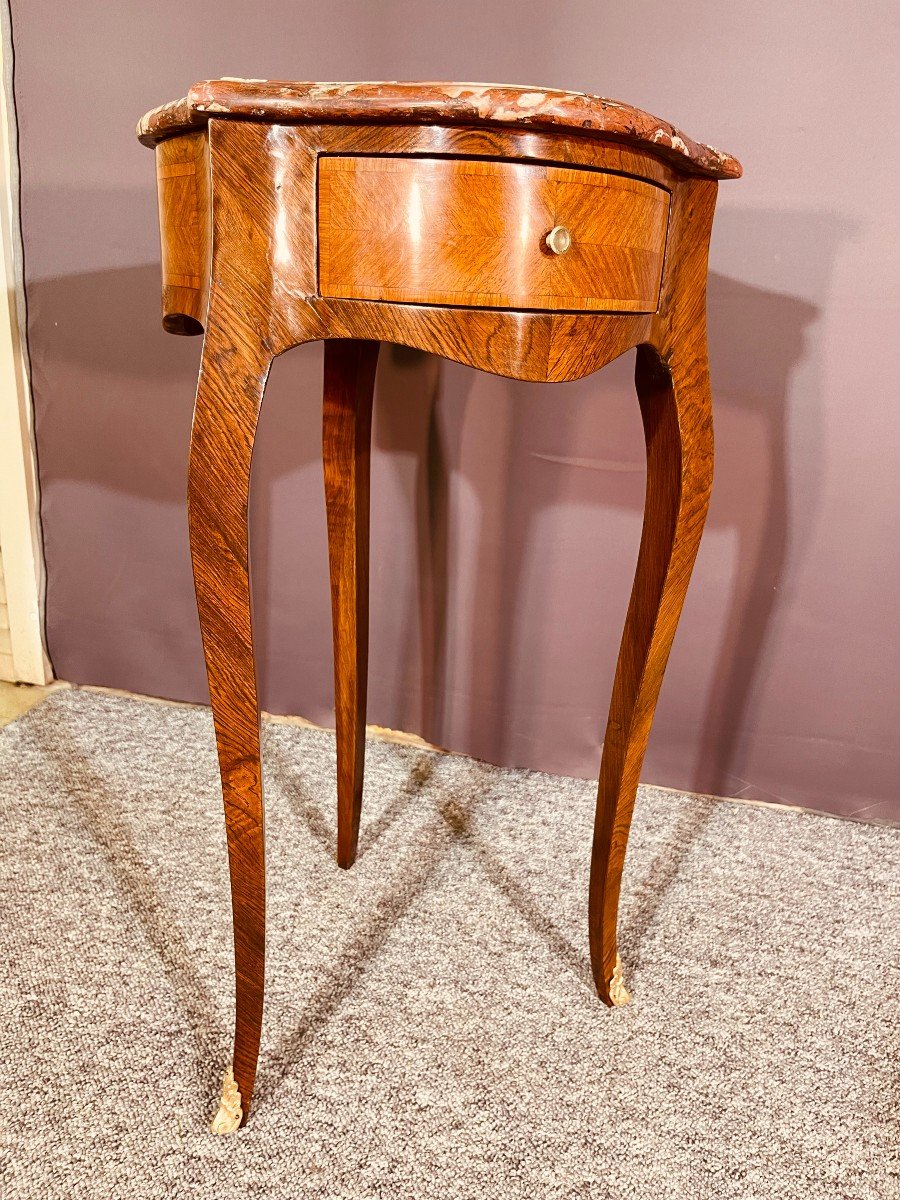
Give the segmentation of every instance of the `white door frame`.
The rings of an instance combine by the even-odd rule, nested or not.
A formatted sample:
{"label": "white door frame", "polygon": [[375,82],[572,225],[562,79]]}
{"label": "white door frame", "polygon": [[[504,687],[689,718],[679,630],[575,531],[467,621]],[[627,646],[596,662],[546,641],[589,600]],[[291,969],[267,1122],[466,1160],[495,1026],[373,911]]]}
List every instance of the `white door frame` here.
{"label": "white door frame", "polygon": [[44,571],[39,513],[38,483],[33,435],[32,406],[25,335],[25,307],[18,197],[19,185],[10,16],[7,0],[1,0],[0,15],[2,22],[2,87],[0,91],[0,244],[2,299],[0,303],[0,554],[11,650],[0,657],[0,678],[41,685],[52,679],[52,670],[43,643]]}

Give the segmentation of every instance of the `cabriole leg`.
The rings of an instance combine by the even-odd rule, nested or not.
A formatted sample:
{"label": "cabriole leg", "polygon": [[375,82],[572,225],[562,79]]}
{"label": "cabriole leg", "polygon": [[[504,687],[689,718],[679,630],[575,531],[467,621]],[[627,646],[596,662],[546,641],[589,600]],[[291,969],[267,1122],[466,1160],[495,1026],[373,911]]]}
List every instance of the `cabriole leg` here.
{"label": "cabriole leg", "polygon": [[252,340],[212,324],[205,337],[191,438],[188,506],[193,571],[215,728],[223,795],[231,882],[236,980],[234,1062],[226,1074],[220,1107],[212,1126],[215,1133],[230,1133],[247,1119],[255,1080],[263,1010],[265,934],[265,862],[259,714],[252,642],[247,516],[251,459],[259,410],[271,361]]}
{"label": "cabriole leg", "polygon": [[338,865],[348,869],[356,859],[364,771],[368,640],[369,495],[372,404],[379,342],[348,339],[326,341],[323,410],[323,455],[332,605],[336,725],[338,817]]}
{"label": "cabriole leg", "polygon": [[643,530],[635,578],[616,670],[601,764],[590,879],[589,926],[592,967],[598,993],[605,1003],[616,1006],[628,1002],[617,947],[617,916],[623,864],[640,772],[662,680],[699,544],[708,506],[713,466],[713,437],[710,393],[704,341],[699,336],[691,346],[677,349],[665,363],[650,345],[637,348],[636,383],[647,448],[647,487]]}

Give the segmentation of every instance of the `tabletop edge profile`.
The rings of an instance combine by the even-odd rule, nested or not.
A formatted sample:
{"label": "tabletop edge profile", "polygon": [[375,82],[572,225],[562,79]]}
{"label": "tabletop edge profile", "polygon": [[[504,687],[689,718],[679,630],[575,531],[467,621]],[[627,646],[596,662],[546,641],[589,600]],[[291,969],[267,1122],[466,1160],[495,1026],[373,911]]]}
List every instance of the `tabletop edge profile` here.
{"label": "tabletop edge profile", "polygon": [[195,83],[184,97],[150,110],[139,121],[136,132],[141,143],[151,148],[164,139],[204,126],[212,117],[283,123],[371,123],[477,125],[522,128],[610,138],[629,143],[656,154],[690,174],[719,179],[740,178],[743,167],[732,155],[691,139],[672,124],[631,105],[593,95],[542,88],[491,84],[448,83],[323,83],[223,78]]}

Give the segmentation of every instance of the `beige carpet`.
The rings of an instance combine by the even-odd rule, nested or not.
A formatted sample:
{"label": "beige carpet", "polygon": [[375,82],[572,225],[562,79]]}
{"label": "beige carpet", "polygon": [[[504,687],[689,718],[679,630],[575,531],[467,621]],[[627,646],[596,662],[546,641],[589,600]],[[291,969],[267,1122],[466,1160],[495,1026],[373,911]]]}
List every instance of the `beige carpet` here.
{"label": "beige carpet", "polygon": [[592,993],[586,956],[585,903],[594,786],[381,743],[369,744],[361,858],[350,874],[334,866],[333,738],[317,731],[271,724],[266,731],[270,873],[270,988],[258,1093],[251,1126],[224,1140],[206,1132],[230,1046],[230,936],[223,832],[208,712],[64,690],[0,732],[0,1008],[4,1014],[0,1055],[0,1194],[7,1200],[276,1197],[369,1198],[555,1198],[887,1200],[898,1195],[897,1122],[900,834],[895,830],[644,790],[639,798],[622,908],[622,950],[633,1006],[607,1011]]}

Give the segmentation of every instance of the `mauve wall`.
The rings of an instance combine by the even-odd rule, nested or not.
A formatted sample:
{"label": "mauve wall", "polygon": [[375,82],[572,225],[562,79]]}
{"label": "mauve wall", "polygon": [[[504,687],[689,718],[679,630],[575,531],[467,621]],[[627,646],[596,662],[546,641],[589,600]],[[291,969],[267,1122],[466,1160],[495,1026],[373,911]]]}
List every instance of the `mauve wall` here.
{"label": "mauve wall", "polygon": [[[228,75],[305,79],[447,79],[507,81],[595,91],[645,107],[741,157],[746,178],[722,185],[711,260],[711,357],[717,404],[718,474],[709,524],[664,688],[643,778],[666,785],[803,804],[869,817],[898,817],[898,399],[896,49],[897,3],[772,3],[455,3],[129,0],[12,0],[29,318],[48,579],[46,631],[59,677],[195,701],[206,697],[185,533],[185,459],[200,343],[161,332],[154,157],[133,138],[136,117],[201,78]],[[595,378],[563,386],[523,385],[390,349],[385,352],[376,399],[370,719],[500,763],[594,775],[639,535],[643,497],[643,448],[629,355]],[[266,708],[332,720],[329,606],[320,451],[321,347],[303,347],[275,362],[254,465],[253,546],[260,671]]]}

